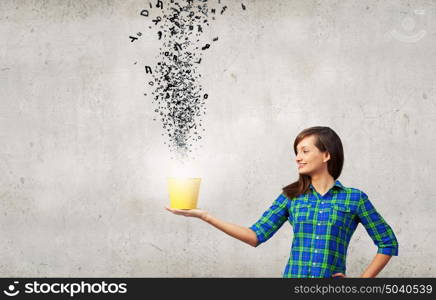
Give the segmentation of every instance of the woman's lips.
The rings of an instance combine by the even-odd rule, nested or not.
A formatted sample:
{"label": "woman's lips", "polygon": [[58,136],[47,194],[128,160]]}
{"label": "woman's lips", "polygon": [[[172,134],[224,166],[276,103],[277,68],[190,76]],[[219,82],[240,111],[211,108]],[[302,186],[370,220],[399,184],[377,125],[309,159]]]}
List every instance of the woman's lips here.
{"label": "woman's lips", "polygon": [[307,164],[298,164],[298,168],[301,168],[305,166]]}

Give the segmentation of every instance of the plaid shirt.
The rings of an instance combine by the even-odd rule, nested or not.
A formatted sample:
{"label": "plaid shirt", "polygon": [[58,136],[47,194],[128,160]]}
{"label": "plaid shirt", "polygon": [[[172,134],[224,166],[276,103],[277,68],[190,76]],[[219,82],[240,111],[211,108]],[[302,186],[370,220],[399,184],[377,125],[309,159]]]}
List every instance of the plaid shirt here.
{"label": "plaid shirt", "polygon": [[354,188],[344,187],[337,179],[334,186],[323,196],[318,193],[310,183],[310,193],[299,195],[291,200],[281,193],[268,210],[266,210],[258,221],[250,227],[256,234],[260,244],[271,238],[287,219],[291,225],[294,233],[290,256],[287,264],[283,273],[283,277],[331,277],[332,274],[340,272],[345,274],[346,268],[346,254],[351,237],[360,221],[378,248],[377,253],[398,256],[398,244],[395,234],[391,228],[377,211],[364,192]]}

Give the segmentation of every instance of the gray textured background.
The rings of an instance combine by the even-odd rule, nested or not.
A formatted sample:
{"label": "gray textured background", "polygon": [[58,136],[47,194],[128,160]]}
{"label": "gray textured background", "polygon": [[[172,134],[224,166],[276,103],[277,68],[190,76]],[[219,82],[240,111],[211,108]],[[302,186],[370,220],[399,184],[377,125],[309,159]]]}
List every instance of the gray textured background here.
{"label": "gray textured background", "polygon": [[[23,1],[1,0],[0,5],[0,223],[0,276],[280,277],[287,261],[292,237],[291,226],[287,222],[266,244],[253,248],[196,219],[173,215],[162,208],[169,203],[165,181],[171,166],[171,159],[160,124],[152,119],[155,115],[150,99],[143,95],[147,88],[143,66],[154,64],[159,43],[145,36],[139,43],[131,43],[128,36],[143,29],[143,18],[138,14],[149,1]],[[435,276],[435,202],[436,56],[436,1],[288,1],[246,0],[247,11],[241,11],[240,1],[227,1],[229,10],[212,24],[211,31],[221,39],[208,50],[200,67],[203,77],[202,85],[209,95],[204,123],[206,130],[192,167],[203,179],[200,194],[200,206],[218,218],[244,226],[251,226],[279,194],[282,187],[298,178],[292,144],[296,134],[306,127],[320,125],[332,127],[343,140],[346,162],[340,180],[344,185],[362,189],[395,231],[400,245],[399,256],[392,259],[379,276],[393,277]],[[358,276],[371,261],[377,249],[360,224],[350,244],[347,260],[347,276]]]}

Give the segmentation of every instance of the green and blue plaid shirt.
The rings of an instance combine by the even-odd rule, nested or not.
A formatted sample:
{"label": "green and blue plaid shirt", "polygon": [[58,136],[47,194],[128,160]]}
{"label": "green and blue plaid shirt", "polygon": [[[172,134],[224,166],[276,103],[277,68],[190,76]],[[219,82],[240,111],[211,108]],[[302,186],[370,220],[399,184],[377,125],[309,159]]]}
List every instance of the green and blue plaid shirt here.
{"label": "green and blue plaid shirt", "polygon": [[346,274],[346,253],[351,238],[358,224],[362,224],[378,248],[377,253],[398,256],[398,244],[395,234],[391,228],[377,211],[364,192],[358,189],[345,187],[337,179],[334,186],[323,196],[318,193],[310,183],[310,194],[301,194],[291,200],[281,193],[268,210],[266,210],[258,221],[250,227],[256,234],[260,244],[271,238],[287,219],[293,228],[293,241],[288,262],[282,276],[286,278],[295,277],[331,277],[332,274],[340,272]]}

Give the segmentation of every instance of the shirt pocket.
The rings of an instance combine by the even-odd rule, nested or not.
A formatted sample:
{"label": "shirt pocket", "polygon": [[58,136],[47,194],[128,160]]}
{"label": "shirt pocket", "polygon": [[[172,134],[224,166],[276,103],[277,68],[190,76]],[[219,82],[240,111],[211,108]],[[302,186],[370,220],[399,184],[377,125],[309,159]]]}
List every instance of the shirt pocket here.
{"label": "shirt pocket", "polygon": [[294,222],[307,222],[313,218],[312,205],[309,203],[296,203],[294,207],[294,211],[293,218]]}
{"label": "shirt pocket", "polygon": [[332,225],[342,227],[349,227],[351,221],[353,217],[353,213],[351,207],[347,206],[343,204],[333,204],[331,208],[329,219],[329,224]]}

